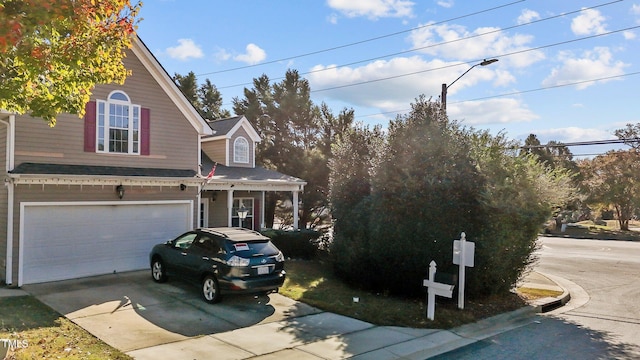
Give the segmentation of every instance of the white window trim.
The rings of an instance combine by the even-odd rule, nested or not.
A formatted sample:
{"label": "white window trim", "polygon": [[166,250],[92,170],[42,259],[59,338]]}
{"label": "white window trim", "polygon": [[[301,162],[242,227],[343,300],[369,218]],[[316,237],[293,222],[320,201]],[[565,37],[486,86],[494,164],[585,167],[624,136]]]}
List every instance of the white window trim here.
{"label": "white window trim", "polygon": [[[244,137],[243,136],[239,136],[234,140],[233,149],[233,154],[234,162],[236,163],[249,164],[250,160],[250,156],[249,151],[250,144],[248,140]],[[246,156],[246,159],[239,158],[239,153],[236,146],[237,145],[239,141],[244,141],[246,145],[246,150],[242,155]]]}
{"label": "white window trim", "polygon": [[[131,98],[124,92],[120,90],[114,90],[107,96],[107,100],[96,100],[96,152],[108,154],[135,155],[140,155],[140,151],[142,146],[141,142],[142,138],[141,133],[142,110],[140,105],[133,104],[129,101],[110,99],[114,93],[121,93],[129,99]],[[109,116],[110,104],[129,106],[128,136],[127,153],[121,152],[111,151],[109,137]],[[104,143],[104,150],[99,150],[100,130],[100,104],[103,104],[104,108],[104,123],[102,136]],[[133,134],[137,131],[138,137],[137,141],[138,145],[137,151],[133,151],[134,138]],[[138,116],[137,129],[134,126],[134,109],[137,109]]]}

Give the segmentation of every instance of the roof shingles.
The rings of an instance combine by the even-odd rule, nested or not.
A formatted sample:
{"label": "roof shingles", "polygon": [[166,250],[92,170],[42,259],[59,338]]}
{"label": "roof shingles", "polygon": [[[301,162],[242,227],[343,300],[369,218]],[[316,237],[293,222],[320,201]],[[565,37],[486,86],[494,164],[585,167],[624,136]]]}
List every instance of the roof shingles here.
{"label": "roof shingles", "polygon": [[61,164],[22,163],[9,173],[16,174],[45,175],[83,175],[106,176],[131,176],[154,177],[181,178],[195,177],[196,171],[192,170],[145,168],[117,167],[111,166],[75,165]]}

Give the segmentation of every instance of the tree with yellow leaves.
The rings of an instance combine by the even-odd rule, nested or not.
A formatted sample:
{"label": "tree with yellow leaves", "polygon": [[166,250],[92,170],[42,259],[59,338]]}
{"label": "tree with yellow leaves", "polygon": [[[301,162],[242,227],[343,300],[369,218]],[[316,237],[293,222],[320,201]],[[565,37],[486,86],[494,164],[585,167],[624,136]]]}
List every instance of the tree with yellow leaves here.
{"label": "tree with yellow leaves", "polygon": [[70,113],[82,116],[87,102],[95,85],[105,83],[123,83],[129,74],[122,62],[126,49],[131,47],[141,2],[132,4],[130,0],[2,0],[0,4],[0,110],[39,117],[49,122],[50,126],[55,126],[57,114]]}

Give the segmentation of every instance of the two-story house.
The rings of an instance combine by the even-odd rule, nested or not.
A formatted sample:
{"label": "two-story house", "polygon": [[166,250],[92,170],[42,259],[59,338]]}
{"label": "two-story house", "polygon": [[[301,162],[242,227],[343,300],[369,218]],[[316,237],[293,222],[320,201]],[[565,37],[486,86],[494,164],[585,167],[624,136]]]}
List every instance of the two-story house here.
{"label": "two-story house", "polygon": [[[255,143],[261,140],[245,117],[208,122],[203,119],[175,85],[167,73],[141,41],[137,37],[123,62],[132,73],[123,84],[98,85],[94,90],[83,119],[71,114],[60,114],[55,127],[50,128],[44,120],[0,111],[0,157],[6,172],[4,186],[0,188],[0,280],[13,286],[148,268],[148,252],[154,244],[168,240],[194,227],[215,226],[238,226],[237,209],[244,205],[250,215],[243,222],[244,227],[259,228],[263,223],[265,191],[292,191],[295,198],[306,183],[302,180],[255,166]],[[206,177],[216,162],[216,170],[211,178]]]}

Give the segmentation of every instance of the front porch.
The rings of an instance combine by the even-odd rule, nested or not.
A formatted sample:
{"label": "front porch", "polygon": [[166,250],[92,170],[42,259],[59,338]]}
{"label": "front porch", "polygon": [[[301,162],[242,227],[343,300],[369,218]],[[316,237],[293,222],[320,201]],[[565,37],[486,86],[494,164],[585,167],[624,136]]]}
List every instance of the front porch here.
{"label": "front porch", "polygon": [[[292,204],[293,227],[298,230],[299,224],[299,195],[303,190],[306,182],[298,178],[282,174],[278,172],[258,167],[253,168],[229,167],[218,164],[214,175],[211,179],[204,180],[200,196],[199,217],[199,227],[235,227],[240,226],[251,229],[258,230],[265,228],[265,212],[266,196],[268,192],[291,192]],[[246,219],[241,220],[238,212],[243,206],[247,211]]]}

